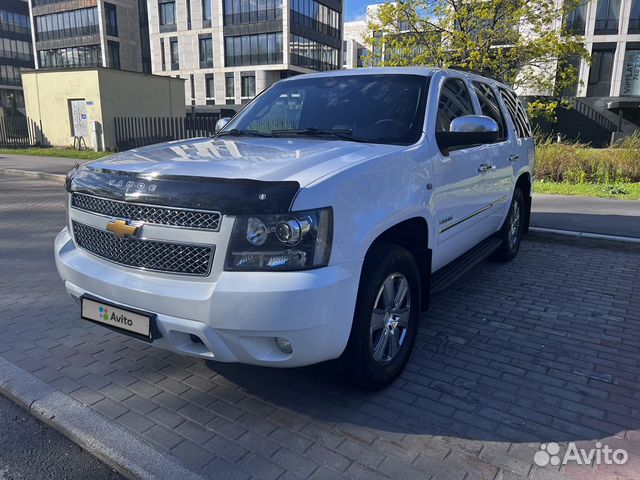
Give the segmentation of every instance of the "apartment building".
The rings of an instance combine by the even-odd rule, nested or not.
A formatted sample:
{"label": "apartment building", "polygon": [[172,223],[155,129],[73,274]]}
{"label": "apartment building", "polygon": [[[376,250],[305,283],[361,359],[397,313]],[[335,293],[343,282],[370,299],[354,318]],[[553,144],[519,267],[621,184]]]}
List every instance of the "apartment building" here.
{"label": "apartment building", "polygon": [[342,68],[350,69],[368,66],[366,60],[371,51],[371,47],[365,44],[365,40],[366,36],[374,34],[368,30],[368,22],[375,19],[379,5],[375,4],[366,6],[366,13],[364,19],[344,23],[344,32],[342,46]]}
{"label": "apartment building", "polygon": [[20,73],[20,69],[33,68],[33,58],[29,17],[29,7],[26,0],[1,0],[0,5],[0,114],[15,114],[19,112],[24,113],[24,98]]}
{"label": "apartment building", "polygon": [[180,77],[185,80],[185,98],[190,109],[201,112],[235,109],[278,80],[296,74],[340,68],[340,50],[342,38],[344,0],[147,0],[151,49],[152,69],[154,74]]}
{"label": "apartment building", "polygon": [[146,0],[34,0],[30,0],[32,36],[35,48],[35,68],[42,69],[102,67],[149,73],[151,69],[146,14]]}

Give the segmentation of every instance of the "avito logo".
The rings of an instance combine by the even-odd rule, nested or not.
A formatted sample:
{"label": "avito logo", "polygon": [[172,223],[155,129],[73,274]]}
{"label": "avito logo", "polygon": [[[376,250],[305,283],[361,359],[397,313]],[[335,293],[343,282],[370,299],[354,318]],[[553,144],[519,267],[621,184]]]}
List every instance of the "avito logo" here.
{"label": "avito logo", "polygon": [[125,324],[132,327],[133,323],[132,320],[128,318],[123,314],[117,315],[112,311],[110,315],[108,308],[104,306],[100,306],[99,309],[100,314],[105,321],[111,321],[117,323]]}

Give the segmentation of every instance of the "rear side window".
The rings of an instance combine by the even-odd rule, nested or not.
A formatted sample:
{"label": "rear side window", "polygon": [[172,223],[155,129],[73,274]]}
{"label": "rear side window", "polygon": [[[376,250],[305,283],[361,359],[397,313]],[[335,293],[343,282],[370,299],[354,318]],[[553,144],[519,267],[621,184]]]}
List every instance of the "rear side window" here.
{"label": "rear side window", "polygon": [[500,94],[502,99],[507,107],[511,118],[516,128],[516,131],[519,138],[524,138],[531,137],[531,130],[529,122],[523,106],[514,93],[500,88]]}
{"label": "rear side window", "polygon": [[436,132],[449,132],[451,121],[457,117],[474,114],[473,106],[470,97],[466,84],[460,79],[447,79],[443,84],[439,99],[438,106]]}
{"label": "rear side window", "polygon": [[499,128],[498,135],[498,141],[503,141],[507,139],[507,134],[506,123],[498,103],[496,96],[489,86],[483,83],[477,82],[473,82],[473,86],[476,92],[481,109],[482,114],[495,120]]}

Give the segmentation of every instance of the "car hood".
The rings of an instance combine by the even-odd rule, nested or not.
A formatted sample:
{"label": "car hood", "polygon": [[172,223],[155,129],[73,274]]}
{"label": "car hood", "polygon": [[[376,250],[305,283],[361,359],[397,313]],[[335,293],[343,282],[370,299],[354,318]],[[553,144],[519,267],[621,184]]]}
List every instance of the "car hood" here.
{"label": "car hood", "polygon": [[126,151],[85,165],[86,169],[132,173],[142,176],[160,177],[164,175],[218,178],[223,179],[245,179],[271,182],[280,181],[295,181],[302,187],[324,176],[372,157],[384,154],[403,147],[389,145],[369,144],[335,140],[296,138],[254,138],[222,137],[170,142]]}

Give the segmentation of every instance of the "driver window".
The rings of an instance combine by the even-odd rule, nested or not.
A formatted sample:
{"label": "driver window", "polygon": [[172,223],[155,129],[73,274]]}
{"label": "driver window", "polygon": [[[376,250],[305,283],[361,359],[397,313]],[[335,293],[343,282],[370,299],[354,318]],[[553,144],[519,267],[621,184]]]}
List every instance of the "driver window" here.
{"label": "driver window", "polygon": [[440,94],[438,105],[436,128],[436,132],[449,132],[450,123],[454,119],[461,116],[470,115],[474,115],[474,108],[466,85],[461,79],[449,78],[443,83]]}

